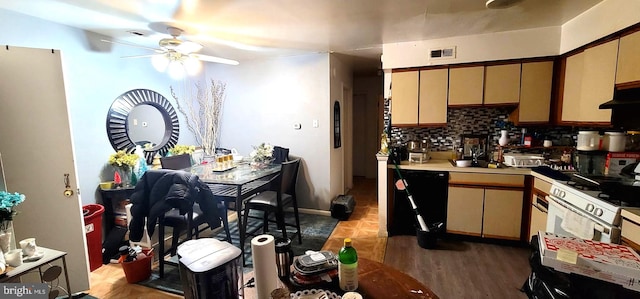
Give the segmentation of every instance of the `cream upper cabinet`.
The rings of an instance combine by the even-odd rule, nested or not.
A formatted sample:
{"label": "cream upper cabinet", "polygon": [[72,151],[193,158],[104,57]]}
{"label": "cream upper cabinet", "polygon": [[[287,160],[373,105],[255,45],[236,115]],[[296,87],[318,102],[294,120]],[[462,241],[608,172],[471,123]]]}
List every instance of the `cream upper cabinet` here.
{"label": "cream upper cabinet", "polygon": [[540,62],[522,63],[520,98],[517,120],[518,123],[527,122],[548,122],[550,117],[551,94],[552,90],[553,72],[553,61],[544,61]]}
{"label": "cream upper cabinet", "polygon": [[449,70],[446,69],[421,70],[419,79],[420,83],[419,96],[419,124],[447,124],[447,97],[449,74]]}
{"label": "cream upper cabinet", "polygon": [[610,122],[611,118],[611,109],[599,109],[599,105],[612,99],[614,93],[616,69],[618,46],[618,40],[614,40],[585,50],[583,77],[581,92],[582,97],[579,105],[580,121],[591,122]]}
{"label": "cream upper cabinet", "polygon": [[419,71],[408,71],[406,72],[392,72],[391,87],[392,94],[391,101],[391,123],[394,125],[418,125],[418,111]]}
{"label": "cream upper cabinet", "polygon": [[446,225],[447,232],[466,235],[481,236],[482,230],[482,226],[484,189],[480,188],[452,187],[448,187],[448,194],[447,221]]}
{"label": "cream upper cabinet", "polygon": [[449,73],[449,97],[448,104],[449,106],[462,105],[481,105],[483,101],[484,73],[484,66],[478,66],[474,67],[466,67],[450,68]]}
{"label": "cream upper cabinet", "polygon": [[621,37],[619,43],[616,77],[616,84],[622,83],[626,83],[640,80],[640,31]]}
{"label": "cream upper cabinet", "polygon": [[515,104],[519,103],[521,83],[521,63],[516,64],[510,64],[486,66],[484,84],[484,104]]}
{"label": "cream upper cabinet", "polygon": [[580,105],[583,72],[584,66],[584,52],[581,52],[574,55],[567,57],[565,65],[564,86],[562,102],[562,108],[561,121],[580,121],[579,109],[576,108]]}
{"label": "cream upper cabinet", "polygon": [[513,190],[505,190],[485,189],[484,198],[484,205],[483,228],[482,233],[483,237],[508,239],[519,240],[521,233],[522,210],[523,198],[523,191]]}
{"label": "cream upper cabinet", "polygon": [[573,122],[610,122],[611,114],[611,109],[599,109],[599,105],[610,100],[613,95],[615,82],[618,45],[618,40],[614,40],[600,45],[589,48],[582,52],[566,58],[562,112],[562,121]]}

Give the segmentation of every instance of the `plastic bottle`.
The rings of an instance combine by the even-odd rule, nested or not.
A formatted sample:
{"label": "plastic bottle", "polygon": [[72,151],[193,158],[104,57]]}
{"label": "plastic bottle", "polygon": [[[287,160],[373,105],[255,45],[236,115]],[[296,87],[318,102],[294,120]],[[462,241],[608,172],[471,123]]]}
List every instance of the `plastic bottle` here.
{"label": "plastic bottle", "polygon": [[350,238],[344,238],[344,246],[340,250],[338,256],[338,268],[339,284],[340,288],[344,291],[355,291],[358,287],[358,261],[357,253],[354,247],[352,247],[352,242]]}

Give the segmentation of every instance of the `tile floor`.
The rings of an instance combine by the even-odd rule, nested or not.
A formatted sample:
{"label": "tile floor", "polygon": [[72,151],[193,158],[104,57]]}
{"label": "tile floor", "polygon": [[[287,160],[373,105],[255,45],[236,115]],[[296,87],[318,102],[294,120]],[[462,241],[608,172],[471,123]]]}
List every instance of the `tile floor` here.
{"label": "tile floor", "polygon": [[353,245],[357,250],[359,257],[363,257],[380,262],[384,262],[387,241],[387,237],[378,237],[378,210],[376,184],[376,179],[354,178],[354,188],[348,193],[354,197],[356,204],[353,214],[345,221],[340,221],[323,247],[323,250],[330,250],[337,253],[343,245],[343,240],[348,237],[352,239]]}
{"label": "tile floor", "polygon": [[[354,178],[354,189],[349,192],[356,199],[356,206],[354,212],[347,221],[340,221],[323,247],[324,250],[330,250],[337,253],[342,246],[344,238],[348,237],[352,238],[354,246],[358,252],[358,256],[378,261],[383,263],[388,238],[377,238],[378,227],[376,181],[375,179]],[[108,264],[101,267],[90,274],[91,288],[87,293],[102,299],[113,298],[168,298],[182,298],[182,297],[140,285],[127,283],[120,265],[116,264]]]}

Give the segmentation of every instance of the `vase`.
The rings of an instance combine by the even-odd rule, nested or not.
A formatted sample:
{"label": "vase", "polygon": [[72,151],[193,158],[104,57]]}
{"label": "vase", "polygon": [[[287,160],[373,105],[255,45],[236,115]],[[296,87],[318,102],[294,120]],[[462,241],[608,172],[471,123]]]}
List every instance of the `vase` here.
{"label": "vase", "polygon": [[5,253],[9,252],[11,246],[12,234],[11,230],[10,229],[11,224],[6,225],[6,229],[0,230],[0,250],[4,253]]}
{"label": "vase", "polygon": [[498,141],[500,146],[505,146],[507,145],[509,141],[508,136],[508,131],[506,130],[500,130],[501,136]]}
{"label": "vase", "polygon": [[[131,186],[131,172],[129,168],[117,167],[116,166],[115,172],[119,173],[118,174],[121,182],[116,186],[119,187],[126,188]],[[114,181],[117,185],[117,183],[115,179],[115,173],[114,174]]]}

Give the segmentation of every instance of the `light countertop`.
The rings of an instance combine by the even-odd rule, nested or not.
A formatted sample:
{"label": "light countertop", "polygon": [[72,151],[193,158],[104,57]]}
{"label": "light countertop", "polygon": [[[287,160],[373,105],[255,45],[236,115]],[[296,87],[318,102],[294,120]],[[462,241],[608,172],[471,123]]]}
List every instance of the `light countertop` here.
{"label": "light countertop", "polygon": [[[449,160],[443,159],[431,159],[425,163],[411,163],[403,160],[399,166],[400,169],[413,170],[437,171],[458,172],[475,173],[498,174],[528,175],[538,174],[533,172],[528,168],[519,168],[509,167],[493,169],[494,168],[468,167],[459,167],[453,166]],[[388,168],[395,168],[395,165],[389,163]],[[546,180],[552,180],[546,177]]]}

